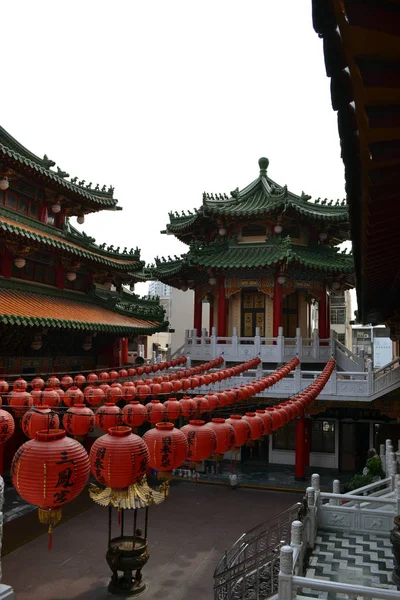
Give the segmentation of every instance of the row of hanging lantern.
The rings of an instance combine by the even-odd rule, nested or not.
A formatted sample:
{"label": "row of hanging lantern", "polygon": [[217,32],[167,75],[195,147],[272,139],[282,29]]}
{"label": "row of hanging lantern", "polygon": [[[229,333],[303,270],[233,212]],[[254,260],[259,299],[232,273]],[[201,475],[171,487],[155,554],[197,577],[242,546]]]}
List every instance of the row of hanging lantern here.
{"label": "row of hanging lantern", "polygon": [[[0,384],[3,396],[6,395],[10,406],[12,406],[15,413],[21,415],[33,405],[39,405],[43,404],[53,407],[59,406],[62,402],[68,407],[76,403],[83,403],[84,399],[94,406],[98,406],[105,400],[116,402],[122,398],[121,390],[125,390],[126,400],[136,397],[135,385],[145,385],[144,380],[124,381],[124,387],[121,383],[114,381],[109,385],[105,383],[94,385],[90,384],[85,387],[83,392],[81,388],[86,383],[86,378],[82,375],[85,380],[78,385],[73,380],[71,385],[65,392],[60,386],[60,380],[54,375],[47,380],[47,387],[43,390],[44,381],[40,378],[35,378],[31,383],[32,389],[30,394],[27,390],[28,382],[20,377],[14,381],[12,390],[7,395],[8,383],[3,380]],[[214,368],[223,362],[222,356],[189,370],[191,374]],[[180,371],[180,378],[188,371]],[[141,395],[146,394],[148,390],[144,388]],[[133,388],[129,393],[127,386]],[[174,377],[179,377],[175,372]],[[164,378],[170,377],[166,374]],[[0,405],[2,400],[0,394]],[[186,356],[181,358],[186,360]]]}
{"label": "row of hanging lantern", "polygon": [[[111,427],[125,424],[135,429],[147,421],[153,425],[162,420],[176,421],[180,416],[189,419],[220,407],[229,405],[253,396],[274,384],[299,364],[297,357],[268,376],[236,388],[228,389],[223,392],[209,393],[204,396],[199,395],[194,398],[186,396],[179,400],[172,398],[162,403],[157,399],[153,399],[145,406],[137,400],[132,400],[121,410],[115,403],[119,400],[128,400],[135,397],[135,387],[132,382],[126,382],[122,385],[118,383],[111,384],[108,396],[110,401],[97,408],[96,415],[83,403],[84,395],[80,390],[72,396],[64,395],[64,401],[69,407],[63,418],[63,425],[67,432],[80,440],[94,429],[94,422],[105,432]],[[27,437],[33,439],[37,431],[44,429],[58,428],[60,423],[58,415],[50,409],[61,404],[56,388],[41,392],[41,396],[32,393],[34,406],[29,410],[25,404],[12,407],[18,415],[22,415],[22,428]],[[236,375],[259,364],[260,359],[256,358],[228,369],[213,373],[220,380],[232,375],[232,369]],[[103,390],[87,386],[85,396],[90,405],[101,404],[105,397]],[[8,422],[13,419],[7,412],[3,417],[3,427],[8,434]],[[138,394],[144,400],[144,394]]]}
{"label": "row of hanging lantern", "polygon": [[[254,440],[284,425],[290,420],[304,411],[305,406],[319,395],[334,369],[335,361],[331,358],[321,374],[306,390],[290,400],[279,405],[243,415],[233,415],[228,419],[214,419],[209,423],[199,420],[193,420],[179,430],[171,423],[158,423],[141,438],[131,432],[131,427],[119,426],[110,428],[108,433],[98,438],[92,446],[89,459],[82,445],[66,436],[65,431],[57,428],[37,431],[35,438],[22,445],[16,453],[12,463],[11,472],[13,484],[20,495],[28,502],[38,506],[40,522],[49,524],[49,545],[51,541],[52,526],[61,519],[61,506],[70,501],[80,493],[88,481],[89,469],[100,484],[113,490],[125,491],[137,481],[141,481],[149,465],[161,472],[169,472],[178,467],[187,459],[194,463],[239,447],[249,441]],[[283,367],[282,376],[290,365]],[[28,431],[30,418],[25,425]]]}
{"label": "row of hanging lantern", "polygon": [[[55,389],[59,390],[61,388],[67,389],[74,385],[80,388],[86,384],[93,384],[99,381],[103,382],[110,381],[154,373],[186,364],[187,358],[183,356],[173,360],[149,365],[126,369],[103,371],[98,374],[94,373],[90,373],[86,376],[79,374],[73,378],[69,375],[65,375],[60,379],[55,376],[50,376],[46,383],[42,377],[36,377],[29,382],[19,376],[12,384],[13,391],[27,391],[29,385],[32,390]],[[10,388],[10,384],[4,378],[0,378],[0,395],[6,394]]]}

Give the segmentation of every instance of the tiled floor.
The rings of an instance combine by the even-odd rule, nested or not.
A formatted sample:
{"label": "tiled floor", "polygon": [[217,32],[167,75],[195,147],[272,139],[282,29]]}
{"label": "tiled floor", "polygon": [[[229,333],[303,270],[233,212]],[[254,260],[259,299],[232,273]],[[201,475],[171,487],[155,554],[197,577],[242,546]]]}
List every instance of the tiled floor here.
{"label": "tiled floor", "polygon": [[[356,584],[372,587],[379,587],[396,590],[396,586],[392,583],[393,557],[389,536],[371,536],[367,534],[349,534],[341,532],[320,532],[317,538],[316,543],[306,576],[314,578],[334,581],[343,583]],[[309,596],[326,600],[334,600],[347,599],[346,595],[324,592],[317,593],[304,589],[303,593]]]}

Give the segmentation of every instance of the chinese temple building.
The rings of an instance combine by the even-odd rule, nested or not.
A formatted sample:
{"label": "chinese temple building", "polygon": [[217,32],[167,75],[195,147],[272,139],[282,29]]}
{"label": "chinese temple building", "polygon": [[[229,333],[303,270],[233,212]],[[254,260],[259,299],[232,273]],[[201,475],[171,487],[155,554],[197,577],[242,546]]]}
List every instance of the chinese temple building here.
{"label": "chinese temple building", "polygon": [[112,187],[87,184],[76,177],[71,178],[46,156],[40,158],[29,151],[0,127],[0,245],[1,249],[0,272],[0,372],[5,373],[65,372],[115,366],[128,362],[128,343],[141,336],[165,329],[164,312],[156,298],[140,298],[124,287],[133,285],[136,280],[135,274],[143,268],[139,249],[131,250],[96,244],[95,239],[74,228],[69,221],[70,217],[77,217],[78,223],[83,224],[86,216],[102,210],[121,210]]}
{"label": "chinese temple building", "polygon": [[[348,209],[345,201],[321,199],[313,201],[307,194],[296,195],[283,186],[277,184],[267,175],[269,160],[262,157],[259,161],[260,172],[259,177],[242,190],[236,189],[229,195],[204,193],[202,206],[187,214],[170,213],[170,220],[164,233],[174,235],[190,247],[187,253],[172,260],[158,259],[148,272],[150,276],[183,290],[194,288],[195,298],[193,327],[200,336],[201,329],[216,327],[217,336],[232,336],[234,327],[240,337],[253,337],[258,327],[260,337],[275,338],[282,327],[284,336],[294,338],[298,328],[304,338],[310,338],[315,324],[315,315],[318,311],[319,337],[323,339],[330,336],[330,295],[351,288],[353,284],[353,257],[337,248],[338,244],[348,239]],[[210,323],[202,323],[202,301],[210,302]]]}

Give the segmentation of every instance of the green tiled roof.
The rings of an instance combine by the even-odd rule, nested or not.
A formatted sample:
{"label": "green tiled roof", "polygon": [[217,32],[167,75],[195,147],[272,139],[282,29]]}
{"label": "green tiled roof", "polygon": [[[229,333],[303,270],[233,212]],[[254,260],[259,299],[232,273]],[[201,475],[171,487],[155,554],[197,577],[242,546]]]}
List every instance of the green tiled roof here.
{"label": "green tiled roof", "polygon": [[5,129],[0,126],[0,153],[13,161],[17,162],[45,177],[66,190],[74,193],[92,202],[105,208],[112,208],[116,207],[118,201],[113,196],[113,189],[111,186],[106,191],[104,185],[101,191],[98,186],[94,189],[88,186],[84,187],[84,182],[77,183],[77,178],[70,181],[65,178],[69,175],[59,169],[55,172],[50,169],[55,166],[55,162],[45,157],[41,159],[27,149],[8,133]]}
{"label": "green tiled roof", "polygon": [[164,280],[178,276],[184,272],[197,267],[224,269],[243,269],[271,267],[278,264],[298,264],[311,269],[327,272],[352,273],[354,267],[352,255],[343,253],[336,248],[319,244],[308,246],[295,245],[290,242],[290,238],[278,239],[272,238],[269,243],[255,244],[215,242],[203,247],[191,245],[190,251],[179,260],[165,261],[158,259],[153,267],[146,270],[148,277]]}
{"label": "green tiled roof", "polygon": [[310,219],[336,223],[348,224],[348,208],[345,201],[318,199],[312,202],[310,197],[303,192],[300,196],[288,191],[287,186],[280,186],[267,176],[266,169],[268,165],[267,159],[260,159],[259,163],[261,168],[260,176],[249,185],[242,190],[237,189],[231,192],[230,198],[225,194],[203,194],[203,203],[200,209],[195,209],[194,215],[190,210],[188,214],[169,213],[170,221],[165,232],[180,234],[188,231],[198,222],[212,218],[217,215],[223,217],[238,217],[249,218],[292,209],[294,211]]}
{"label": "green tiled roof", "polygon": [[101,264],[113,269],[125,272],[133,272],[143,267],[144,262],[140,260],[140,249],[132,250],[130,254],[108,251],[95,244],[93,238],[81,233],[69,226],[68,222],[63,230],[39,222],[26,216],[18,214],[0,205],[0,229],[7,234],[13,234],[34,242],[55,248]]}

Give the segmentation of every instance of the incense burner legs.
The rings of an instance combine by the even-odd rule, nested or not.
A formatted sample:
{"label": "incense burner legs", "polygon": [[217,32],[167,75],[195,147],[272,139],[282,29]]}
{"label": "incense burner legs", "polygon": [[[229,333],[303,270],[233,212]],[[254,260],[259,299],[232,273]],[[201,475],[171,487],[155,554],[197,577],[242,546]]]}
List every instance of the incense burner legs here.
{"label": "incense burner legs", "polygon": [[[116,595],[122,595],[128,597],[134,596],[142,592],[146,589],[146,584],[143,580],[141,571],[147,562],[149,557],[145,538],[137,536],[121,536],[111,540],[106,556],[108,564],[113,574],[108,587],[109,592]],[[123,575],[119,576],[117,571],[121,571]]]}

